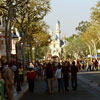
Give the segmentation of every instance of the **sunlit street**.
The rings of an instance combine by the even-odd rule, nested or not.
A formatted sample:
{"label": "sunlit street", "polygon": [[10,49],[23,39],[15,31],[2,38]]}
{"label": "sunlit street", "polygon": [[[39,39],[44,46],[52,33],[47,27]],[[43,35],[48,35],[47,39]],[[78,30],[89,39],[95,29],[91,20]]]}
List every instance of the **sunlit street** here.
{"label": "sunlit street", "polygon": [[0,0],[0,100],[59,100],[100,100],[100,0]]}

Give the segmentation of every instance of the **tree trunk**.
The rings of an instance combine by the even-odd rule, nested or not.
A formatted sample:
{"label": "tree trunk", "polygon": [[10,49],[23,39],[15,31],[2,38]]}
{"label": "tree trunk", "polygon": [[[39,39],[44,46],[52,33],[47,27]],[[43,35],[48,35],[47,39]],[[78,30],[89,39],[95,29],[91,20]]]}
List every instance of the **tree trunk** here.
{"label": "tree trunk", "polygon": [[74,52],[74,54],[73,54],[76,60],[78,59],[78,54]]}
{"label": "tree trunk", "polygon": [[35,46],[35,64],[37,60],[37,43]]}
{"label": "tree trunk", "polygon": [[94,50],[96,58],[97,60],[97,53],[96,44],[94,40],[92,40],[93,46],[94,46]]}
{"label": "tree trunk", "polygon": [[22,49],[23,53],[22,51],[23,64],[23,68],[25,68],[25,35],[22,36],[23,44]]}
{"label": "tree trunk", "polygon": [[9,62],[9,59],[8,54],[9,56],[8,47],[8,19],[5,18],[5,38],[6,48],[6,52],[7,62]]}
{"label": "tree trunk", "polygon": [[33,59],[32,50],[32,41],[30,41],[30,51],[31,63],[33,63]]}
{"label": "tree trunk", "polygon": [[90,45],[88,45],[89,50],[91,58],[90,56],[91,60],[92,58],[92,54]]}
{"label": "tree trunk", "polygon": [[8,54],[9,62],[11,59],[11,50],[12,42],[11,44],[12,38],[11,29],[12,25],[11,24],[11,19],[9,22],[9,43],[8,47],[9,46],[8,51],[9,53]]}

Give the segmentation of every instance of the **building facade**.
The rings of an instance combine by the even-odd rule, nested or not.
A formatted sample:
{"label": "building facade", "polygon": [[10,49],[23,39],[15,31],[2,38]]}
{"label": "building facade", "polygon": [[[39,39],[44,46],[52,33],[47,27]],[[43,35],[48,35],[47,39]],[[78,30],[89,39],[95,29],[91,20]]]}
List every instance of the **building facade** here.
{"label": "building facade", "polygon": [[3,57],[1,56],[6,56],[6,51],[5,38],[5,25],[4,20],[0,15],[0,56]]}
{"label": "building facade", "polygon": [[51,29],[50,33],[51,37],[50,50],[50,54],[48,55],[51,55],[53,57],[58,57],[58,58],[62,57],[63,49],[63,48],[65,44],[65,42],[63,38],[61,38],[61,32],[60,27],[60,23],[58,20],[56,26],[56,30],[54,33]]}
{"label": "building facade", "polygon": [[[5,36],[5,20],[1,15],[0,17],[0,58],[1,60],[6,57],[6,49]],[[17,38],[13,36],[15,36],[15,34],[12,32],[14,31],[10,32],[12,33],[12,35],[11,48],[12,46],[11,50],[12,48],[11,53],[12,55],[16,55],[16,39],[12,39],[14,38],[12,37]],[[18,35],[18,40],[20,40],[19,34],[17,29],[15,29],[15,32],[17,37]],[[13,29],[12,28],[12,30],[13,30]],[[9,40],[8,41],[9,43]]]}

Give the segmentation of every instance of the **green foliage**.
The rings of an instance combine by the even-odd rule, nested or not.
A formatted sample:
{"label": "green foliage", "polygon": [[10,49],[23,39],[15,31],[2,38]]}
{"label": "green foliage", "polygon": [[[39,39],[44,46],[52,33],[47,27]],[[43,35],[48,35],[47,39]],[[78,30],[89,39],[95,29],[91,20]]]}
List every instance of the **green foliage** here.
{"label": "green foliage", "polygon": [[80,33],[78,34],[81,34],[86,31],[86,29],[92,24],[90,22],[86,21],[81,21],[77,27],[76,26],[76,30]]}
{"label": "green foliage", "polygon": [[[76,31],[77,29],[78,33],[80,36],[76,38],[78,40],[74,40],[76,39],[72,36],[67,39],[69,43],[68,44],[66,47],[68,49],[66,49],[67,51],[65,52],[70,52],[71,56],[72,55],[76,53],[77,55],[81,55],[79,53],[80,51],[84,53],[83,54],[87,55],[85,53],[86,50],[88,54],[88,50],[90,53],[91,54],[92,54],[96,55],[97,53],[97,49],[100,48],[100,25],[99,26],[100,22],[100,1],[98,1],[95,7],[92,7],[91,10],[92,10],[91,14],[90,18],[91,16],[91,20],[90,22],[88,21],[81,21],[77,27],[76,26]],[[77,48],[77,49],[75,48],[76,46]],[[82,50],[80,49],[81,47],[82,49]]]}
{"label": "green foliage", "polygon": [[44,57],[45,55],[46,57],[49,49],[48,50],[48,46],[44,46],[40,48],[38,52],[39,52],[39,59],[43,59]]}
{"label": "green foliage", "polygon": [[28,32],[26,40],[28,44],[30,44],[29,41],[30,43],[29,39],[32,40],[32,44],[36,46],[39,45],[41,47],[47,45],[48,45],[49,41],[48,40],[50,39],[50,35],[48,35],[48,31],[47,31],[49,27],[47,26],[49,25],[45,25],[47,24],[43,21],[40,21],[36,23],[32,22],[28,29]]}
{"label": "green foliage", "polygon": [[87,54],[87,50],[86,52],[87,48],[87,45],[81,40],[80,36],[74,37],[75,36],[71,36],[70,38],[69,36],[70,41],[68,41],[68,43],[65,48],[66,51],[64,55],[67,57],[76,58],[81,57],[85,57]]}
{"label": "green foliage", "polygon": [[23,31],[27,32],[26,31],[32,22],[36,23],[37,22],[43,19],[50,10],[50,0],[26,0],[28,1],[24,0],[18,7],[17,14],[16,12],[17,17],[15,22],[17,25],[18,27],[19,25],[19,30],[23,32]]}
{"label": "green foliage", "polygon": [[100,24],[100,1],[98,1],[98,4],[97,2],[96,7],[92,7],[91,10],[92,10],[91,14],[91,18],[93,22]]}
{"label": "green foliage", "polygon": [[[25,47],[25,42],[28,43],[26,42],[32,43],[30,42],[31,40],[33,45],[34,43],[34,38],[36,38],[36,40],[41,41],[40,43],[38,42],[40,46],[43,46],[48,44],[48,40],[50,37],[47,33],[48,26],[47,26],[45,22],[42,21],[43,19],[47,14],[50,10],[51,9],[50,6],[50,0],[0,0],[0,15],[1,15],[7,19],[8,21],[8,26],[12,26],[9,29],[13,26],[19,30],[17,31],[19,31],[22,38],[23,46],[23,62],[25,57],[25,55],[24,51]],[[9,32],[11,36],[11,32],[7,31],[5,32]]]}
{"label": "green foliage", "polygon": [[97,44],[99,40],[98,37],[98,36],[100,32],[100,25],[96,24],[93,24],[95,25],[91,25],[88,29],[87,27],[86,33],[85,31],[82,35],[82,38],[84,41],[85,42],[88,44],[90,44],[92,46],[93,45],[91,41],[92,40],[94,40],[96,44]]}

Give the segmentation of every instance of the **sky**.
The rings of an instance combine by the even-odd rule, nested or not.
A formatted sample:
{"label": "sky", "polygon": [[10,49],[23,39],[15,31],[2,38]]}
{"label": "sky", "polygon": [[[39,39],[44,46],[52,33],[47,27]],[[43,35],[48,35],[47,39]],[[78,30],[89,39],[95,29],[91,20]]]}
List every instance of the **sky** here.
{"label": "sky", "polygon": [[75,34],[78,32],[76,31],[75,30],[75,29],[82,20],[85,21],[87,20],[88,22],[90,19],[91,7],[95,7],[95,6],[99,0],[51,0],[51,10],[47,15],[44,20],[45,20],[52,30],[55,31],[55,26],[57,22],[58,19],[60,21],[61,29],[61,35],[65,34],[66,36],[67,37],[72,36],[70,35]]}

